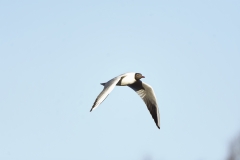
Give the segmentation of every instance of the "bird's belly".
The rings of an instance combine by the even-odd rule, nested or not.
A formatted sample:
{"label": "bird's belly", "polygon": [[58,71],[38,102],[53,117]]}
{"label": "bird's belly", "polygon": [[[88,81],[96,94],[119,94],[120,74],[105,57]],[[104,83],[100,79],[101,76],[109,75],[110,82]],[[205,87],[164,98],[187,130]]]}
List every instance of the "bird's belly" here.
{"label": "bird's belly", "polygon": [[122,78],[117,85],[122,86],[124,86],[132,84],[136,82],[135,78],[133,77],[127,76],[123,78]]}

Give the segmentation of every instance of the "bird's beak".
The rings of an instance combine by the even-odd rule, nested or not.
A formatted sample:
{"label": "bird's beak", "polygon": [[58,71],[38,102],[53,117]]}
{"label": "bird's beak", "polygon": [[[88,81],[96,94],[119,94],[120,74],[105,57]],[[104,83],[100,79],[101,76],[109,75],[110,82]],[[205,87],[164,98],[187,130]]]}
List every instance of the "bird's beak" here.
{"label": "bird's beak", "polygon": [[142,78],[145,78],[145,76],[142,76]]}

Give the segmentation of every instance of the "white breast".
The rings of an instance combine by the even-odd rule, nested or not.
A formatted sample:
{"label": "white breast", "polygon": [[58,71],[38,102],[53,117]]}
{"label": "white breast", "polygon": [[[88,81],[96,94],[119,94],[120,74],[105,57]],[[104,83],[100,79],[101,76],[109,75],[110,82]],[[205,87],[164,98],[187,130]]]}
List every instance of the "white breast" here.
{"label": "white breast", "polygon": [[125,78],[122,78],[120,86],[121,85],[123,86],[132,84],[135,82],[136,82],[135,75],[135,73],[126,73],[123,77]]}

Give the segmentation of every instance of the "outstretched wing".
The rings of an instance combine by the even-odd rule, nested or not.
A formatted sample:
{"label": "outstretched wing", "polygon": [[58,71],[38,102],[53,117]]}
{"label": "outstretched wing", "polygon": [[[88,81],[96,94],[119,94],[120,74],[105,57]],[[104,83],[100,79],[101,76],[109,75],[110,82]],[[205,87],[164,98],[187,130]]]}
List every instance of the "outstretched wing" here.
{"label": "outstretched wing", "polygon": [[156,97],[152,88],[152,87],[145,83],[144,83],[140,80],[128,86],[133,89],[143,100],[145,103],[157,126],[160,130],[160,116],[157,103],[156,101]]}
{"label": "outstretched wing", "polygon": [[104,89],[102,91],[98,96],[95,101],[90,111],[90,112],[94,109],[98,107],[106,98],[109,94],[114,88],[121,78],[123,76],[120,76],[116,77],[107,82],[107,83],[101,85],[104,85]]}

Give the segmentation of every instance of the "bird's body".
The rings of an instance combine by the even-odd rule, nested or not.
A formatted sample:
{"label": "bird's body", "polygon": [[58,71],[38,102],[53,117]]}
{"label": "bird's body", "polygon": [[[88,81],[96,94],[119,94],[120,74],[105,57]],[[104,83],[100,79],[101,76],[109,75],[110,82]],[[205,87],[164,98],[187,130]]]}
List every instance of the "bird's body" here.
{"label": "bird's body", "polygon": [[158,106],[157,104],[155,95],[153,90],[152,87],[145,83],[144,83],[139,79],[144,78],[146,78],[139,73],[130,72],[128,73],[122,74],[112,79],[105,83],[101,83],[104,87],[103,91],[99,94],[94,103],[90,111],[90,112],[94,109],[98,107],[106,98],[111,91],[113,90],[116,85],[119,86],[128,86],[134,90],[143,100],[147,106],[158,128],[160,129],[160,115],[158,110]]}
{"label": "bird's body", "polygon": [[121,78],[117,84],[119,86],[126,86],[132,84],[136,82],[135,75],[135,73],[126,73],[128,74],[123,74]]}

